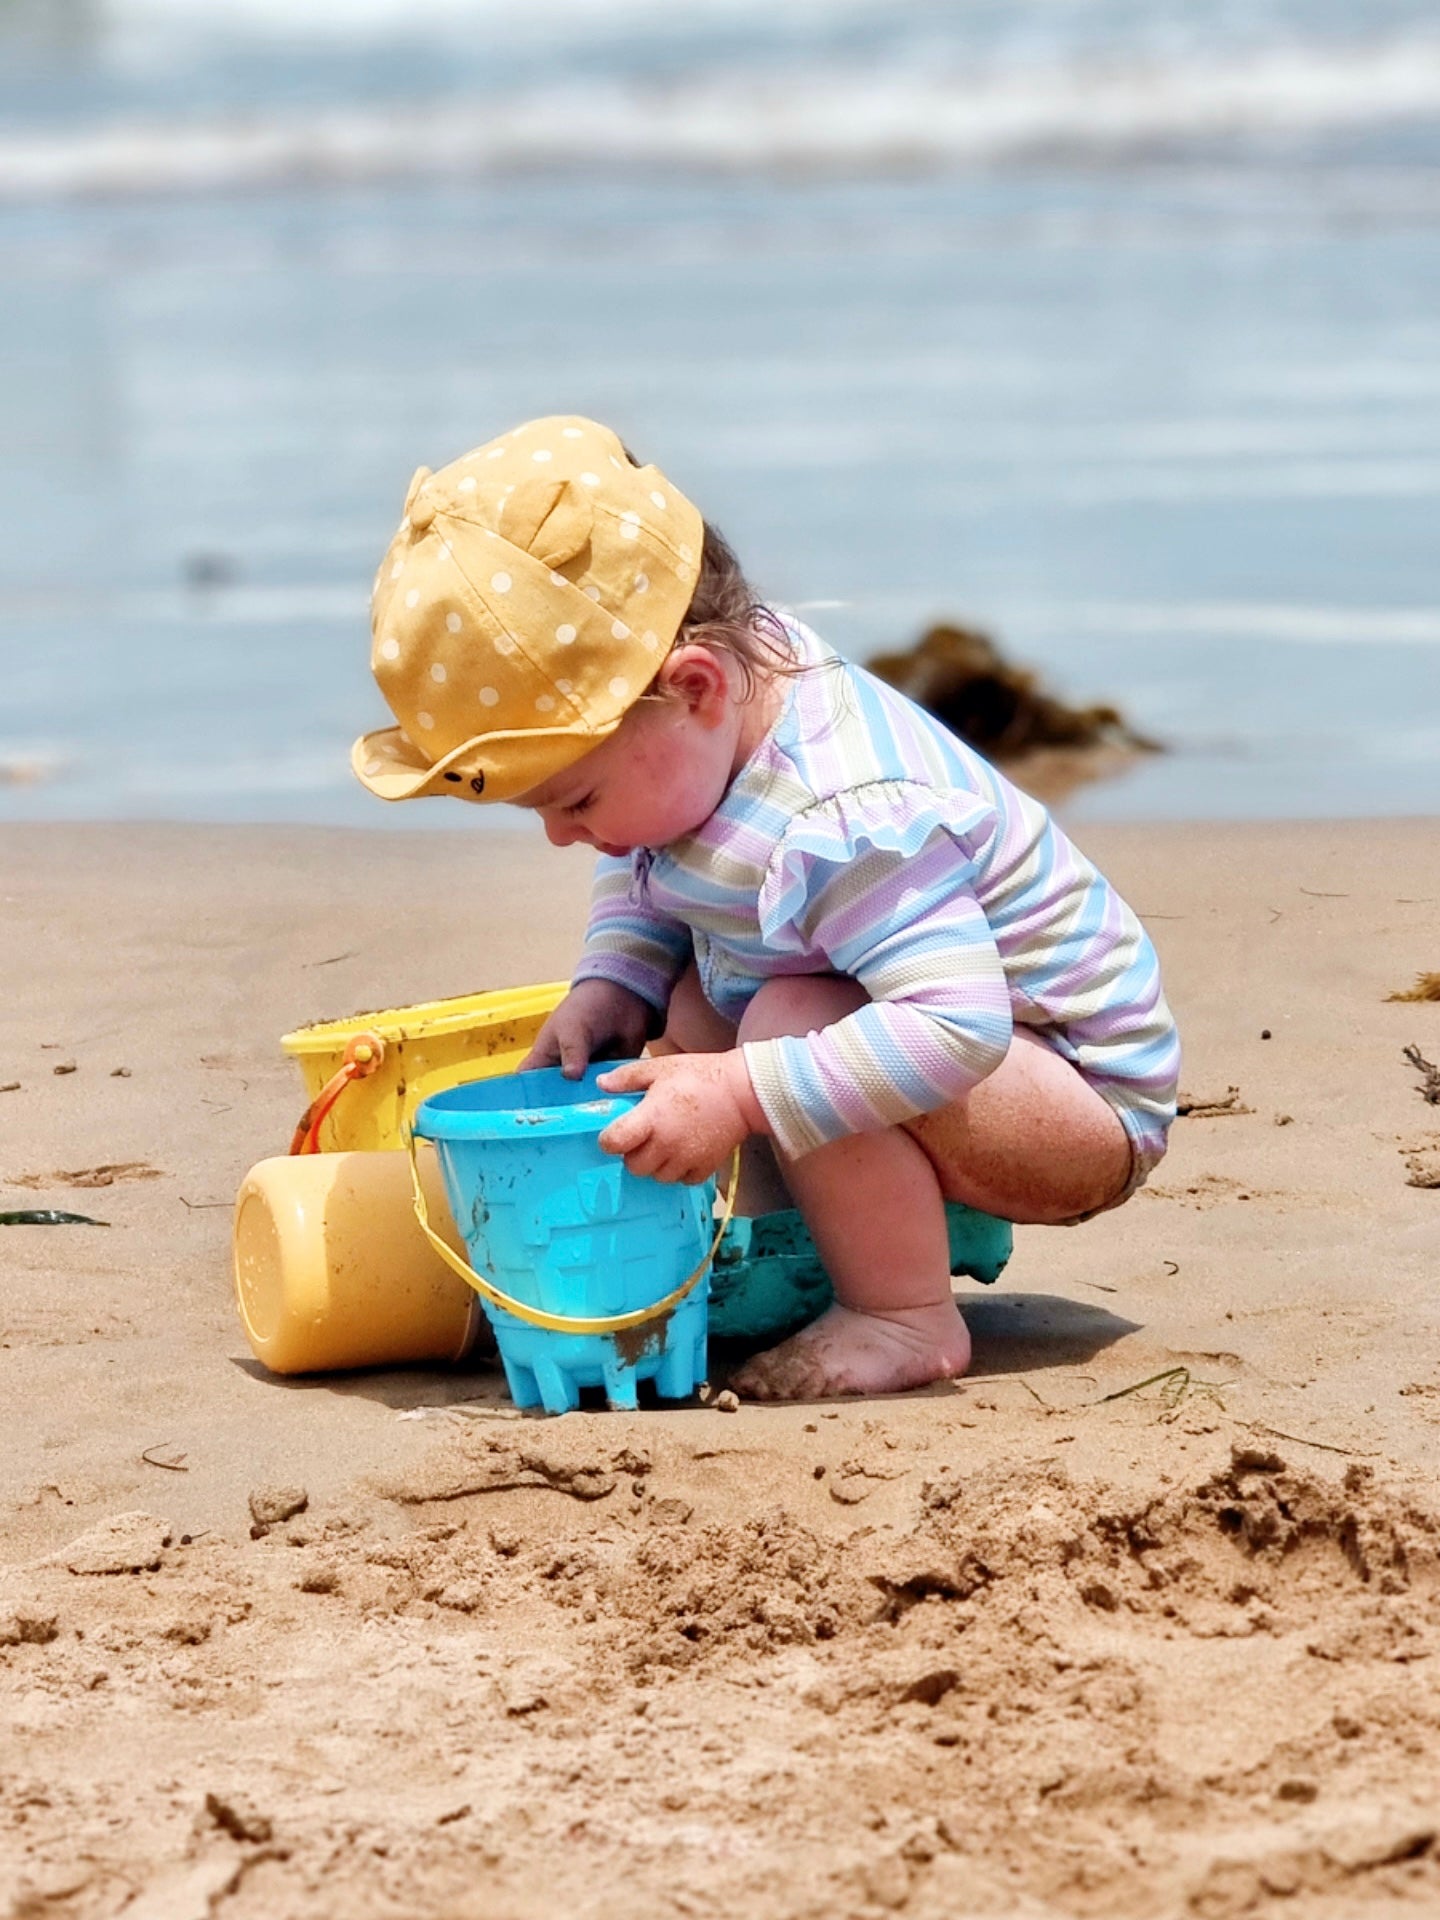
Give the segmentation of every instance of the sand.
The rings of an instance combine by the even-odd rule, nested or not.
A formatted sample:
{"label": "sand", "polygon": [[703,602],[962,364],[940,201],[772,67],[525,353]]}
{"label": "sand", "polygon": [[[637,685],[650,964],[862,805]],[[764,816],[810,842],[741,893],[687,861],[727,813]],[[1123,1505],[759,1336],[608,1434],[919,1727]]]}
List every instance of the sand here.
{"label": "sand", "polygon": [[246,829],[13,827],[0,832],[0,1085],[1,1208],[48,1205],[99,1215],[109,1227],[0,1227],[0,1912],[59,1920],[552,1915],[1242,1916],[1321,1920],[1440,1911],[1440,1186],[1440,1124],[1401,1048],[1440,1061],[1440,1005],[1386,1001],[1439,959],[1440,823],[1091,830],[1083,837],[1149,923],[1185,1037],[1191,1112],[1148,1191],[1079,1230],[1025,1229],[998,1289],[961,1285],[977,1355],[969,1380],[889,1402],[515,1418],[489,1367],[276,1381],[251,1362],[229,1302],[228,1205],[248,1164],[284,1146],[302,1100],[276,1036],[309,1017],[564,974],[582,918],[586,862],[490,831],[419,836]]}

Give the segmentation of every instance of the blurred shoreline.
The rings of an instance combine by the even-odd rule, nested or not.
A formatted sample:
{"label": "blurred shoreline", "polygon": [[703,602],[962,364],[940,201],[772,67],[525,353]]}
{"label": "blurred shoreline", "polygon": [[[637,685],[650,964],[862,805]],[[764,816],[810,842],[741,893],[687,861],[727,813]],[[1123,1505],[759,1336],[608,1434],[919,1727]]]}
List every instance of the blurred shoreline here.
{"label": "blurred shoreline", "polygon": [[1337,138],[1359,143],[1432,135],[1440,110],[1440,30],[1421,28],[1373,40],[1239,50],[1225,57],[1083,59],[1077,62],[923,70],[908,59],[877,67],[820,62],[778,73],[742,67],[664,77],[596,76],[491,92],[284,108],[220,103],[201,113],[188,98],[167,113],[138,112],[121,98],[97,124],[13,113],[0,123],[0,199],[17,200],[498,177],[533,171],[675,168],[701,173],[865,174],[1033,163],[1102,166],[1251,154],[1258,161],[1292,159]]}
{"label": "blurred shoreline", "polygon": [[1178,0],[1090,0],[954,10],[903,0],[882,11],[845,0],[719,0],[681,11],[651,1],[440,4],[420,36],[394,0],[285,9],[266,0],[30,2],[0,14],[0,562],[0,819],[191,818],[425,826],[425,809],[380,810],[349,786],[348,742],[375,719],[364,596],[415,464],[438,465],[519,418],[564,407],[610,419],[724,527],[759,588],[857,660],[910,643],[934,621],[976,622],[1070,702],[1110,702],[1172,750],[1075,797],[1082,818],[1262,818],[1421,814],[1440,796],[1440,31],[1421,0],[1259,0],[1245,11]]}

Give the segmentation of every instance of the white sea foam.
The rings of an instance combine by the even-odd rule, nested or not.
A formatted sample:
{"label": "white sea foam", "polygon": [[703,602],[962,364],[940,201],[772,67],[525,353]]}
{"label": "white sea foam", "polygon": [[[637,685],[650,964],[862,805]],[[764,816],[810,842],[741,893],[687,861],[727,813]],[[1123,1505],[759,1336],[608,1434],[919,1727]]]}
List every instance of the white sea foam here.
{"label": "white sea foam", "polygon": [[572,77],[518,91],[371,109],[347,108],[226,120],[138,119],[66,131],[29,130],[0,134],[0,196],[12,198],[199,190],[294,183],[480,174],[527,167],[680,167],[741,172],[854,170],[988,164],[1058,154],[1113,160],[1193,142],[1291,139],[1440,118],[1440,32],[1409,32],[1355,45],[1312,43],[1168,63],[1157,58],[928,66],[917,58],[866,67],[784,64],[706,72],[666,82]]}
{"label": "white sea foam", "polygon": [[7,599],[7,614],[20,618],[80,618],[131,623],[138,628],[274,627],[367,622],[369,599],[362,585],[302,583],[261,587],[222,585],[201,588],[139,589],[111,587],[70,590],[55,588],[34,594],[13,588]]}
{"label": "white sea foam", "polygon": [[[352,44],[356,38],[391,38],[414,28],[414,0],[270,0],[186,0],[103,0],[102,11],[111,34],[156,33],[171,41],[177,34],[193,38],[250,37],[273,43],[341,41]],[[426,32],[472,40],[478,35],[510,43],[528,33],[552,37],[593,31],[611,38],[619,27],[640,31],[658,22],[673,30],[677,23],[675,0],[526,0],[522,9],[512,0],[427,0]],[[777,0],[686,0],[682,26],[742,25],[774,19]],[[794,19],[834,22],[866,13],[873,0],[785,0],[786,10]]]}
{"label": "white sea foam", "polygon": [[1353,458],[1247,464],[1211,470],[1195,467],[1121,466],[1074,473],[1054,472],[1043,479],[1027,477],[1024,490],[1079,506],[1169,504],[1201,501],[1423,499],[1440,499],[1440,458],[1382,459]]}
{"label": "white sea foam", "polygon": [[335,789],[345,790],[353,779],[348,762],[348,742],[336,742],[333,747],[321,746],[305,751],[268,751],[257,745],[254,753],[215,751],[199,753],[179,751],[120,763],[114,784],[122,795],[163,797],[239,793],[279,795],[323,793]]}
{"label": "white sea foam", "polygon": [[1230,636],[1307,644],[1440,646],[1440,607],[1398,608],[1394,607],[1315,605],[1241,601],[1157,603],[1152,602],[1017,603],[1007,609],[1006,626],[1030,634],[1091,632],[1110,635],[1151,636],[1178,635]]}
{"label": "white sea foam", "polygon": [[[1227,635],[1316,644],[1440,646],[1440,606],[1376,606],[1254,601],[1006,601],[1000,620],[1005,629],[1034,634],[1061,632],[1144,635],[1174,633]],[[200,628],[300,629],[344,623],[365,626],[366,596],[359,587],[294,585],[285,587],[219,589],[203,598]],[[12,610],[22,615],[86,616],[167,631],[194,629],[197,621],[197,598],[182,591],[114,590],[103,593],[51,594],[42,598],[12,597]],[[789,610],[809,619],[826,612],[862,609],[872,614],[884,604],[902,627],[925,614],[908,599],[890,604],[871,599],[817,598],[787,603]],[[0,740],[0,757],[35,754],[38,743]]]}

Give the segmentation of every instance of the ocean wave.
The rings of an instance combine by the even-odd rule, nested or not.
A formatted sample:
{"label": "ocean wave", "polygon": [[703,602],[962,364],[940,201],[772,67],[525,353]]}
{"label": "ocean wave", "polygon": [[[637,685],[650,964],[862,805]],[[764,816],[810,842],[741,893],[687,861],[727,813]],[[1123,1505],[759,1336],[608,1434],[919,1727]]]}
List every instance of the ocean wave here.
{"label": "ocean wave", "polygon": [[1006,629],[1032,634],[1092,632],[1105,635],[1152,636],[1179,635],[1240,638],[1317,645],[1371,645],[1440,646],[1440,607],[1377,607],[1230,601],[1222,602],[1181,601],[1172,603],[1100,602],[1013,604],[1006,609]]}
{"label": "ocean wave", "polygon": [[[976,616],[995,619],[1004,630],[1040,635],[1061,632],[1143,635],[1177,634],[1232,635],[1300,643],[1440,647],[1440,605],[1407,606],[1231,600],[1124,601],[1032,601],[1006,598],[1002,607]],[[192,595],[147,590],[12,595],[9,614],[30,618],[120,620],[140,629],[196,633],[237,628],[293,630],[315,625],[367,626],[368,601],[361,586],[292,586],[255,589],[228,587],[206,597],[201,613]],[[929,595],[923,605],[910,597],[806,598],[785,603],[786,610],[808,619],[835,612],[882,613],[898,630],[926,617]],[[49,754],[51,744],[0,737],[0,759]],[[353,662],[357,684],[366,684],[360,665]]]}
{"label": "ocean wave", "polygon": [[[198,8],[193,0],[104,0],[103,15],[109,35],[133,40],[149,32],[171,46],[191,40],[247,39],[275,44],[354,42],[357,37],[387,40],[413,32],[414,14],[410,0],[304,0],[208,0]],[[452,38],[461,46],[474,45],[477,34],[509,44],[530,35],[551,37],[652,30],[658,26],[691,34],[715,27],[752,27],[774,21],[777,0],[689,0],[679,17],[673,0],[530,0],[519,10],[512,0],[429,0],[426,11],[426,32]],[[799,20],[833,25],[866,13],[872,0],[791,0],[790,13]]]}
{"label": "ocean wave", "polygon": [[122,620],[138,627],[228,628],[350,623],[368,624],[369,594],[363,585],[307,583],[278,586],[221,585],[196,587],[180,586],[150,590],[118,587],[56,587],[32,591],[13,586],[6,599],[6,619]]}
{"label": "ocean wave", "polygon": [[135,119],[82,129],[0,133],[0,195],[11,199],[212,190],[293,184],[492,174],[522,168],[677,168],[756,173],[987,165],[1063,156],[1115,161],[1199,143],[1288,141],[1440,119],[1440,33],[1411,32],[1364,44],[1297,44],[1207,60],[1079,60],[1038,66],[927,70],[915,62],[871,68],[778,66],[762,75],[750,68],[668,81],[570,79],[501,96],[230,119]]}

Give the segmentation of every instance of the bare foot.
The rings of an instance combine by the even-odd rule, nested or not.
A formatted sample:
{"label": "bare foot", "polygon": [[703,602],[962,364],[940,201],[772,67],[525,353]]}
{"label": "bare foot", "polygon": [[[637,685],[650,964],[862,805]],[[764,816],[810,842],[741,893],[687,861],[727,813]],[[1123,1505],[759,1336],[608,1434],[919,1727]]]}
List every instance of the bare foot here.
{"label": "bare foot", "polygon": [[898,1392],[964,1373],[971,1359],[971,1342],[959,1310],[947,1302],[931,1306],[880,1313],[856,1311],[836,1303],[819,1318],[776,1347],[751,1359],[734,1377],[732,1385],[745,1396],[759,1400],[801,1400],[844,1394],[880,1394]]}

